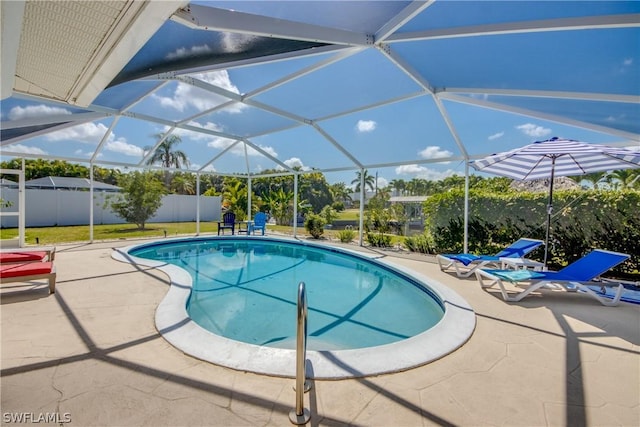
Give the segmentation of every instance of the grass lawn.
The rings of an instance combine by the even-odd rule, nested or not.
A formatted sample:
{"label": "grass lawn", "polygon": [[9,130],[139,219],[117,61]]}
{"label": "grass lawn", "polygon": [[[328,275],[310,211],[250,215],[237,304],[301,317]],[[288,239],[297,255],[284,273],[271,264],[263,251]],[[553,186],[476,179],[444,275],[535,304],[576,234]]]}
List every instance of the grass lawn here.
{"label": "grass lawn", "polygon": [[[139,230],[134,224],[120,224],[94,225],[94,240],[108,240],[132,238],[145,238],[164,237],[165,230],[168,236],[172,236],[196,233],[196,222],[185,222],[183,223],[148,223],[144,230]],[[89,241],[89,225],[67,226],[25,228],[25,243],[30,244],[50,245],[61,243],[84,241]],[[200,222],[200,233],[208,233],[217,232],[217,222]],[[0,229],[0,239],[18,238],[18,228]]]}
{"label": "grass lawn", "polygon": [[359,218],[359,209],[345,209],[344,211],[340,212],[338,212],[337,220],[358,220]]}
{"label": "grass lawn", "polygon": [[[184,222],[182,223],[147,223],[145,230],[139,230],[135,225],[127,224],[94,225],[94,241],[134,238],[159,238],[164,237],[166,232],[167,237],[182,235],[196,235],[196,222]],[[64,243],[89,241],[89,225],[73,226],[35,227],[25,229],[25,241],[27,245],[52,245]],[[0,230],[0,240],[18,238],[18,228],[9,228]],[[200,222],[200,233],[217,233],[217,222]],[[289,226],[268,225],[267,230],[289,235],[293,235],[293,228]],[[324,230],[323,238],[339,240],[338,231],[334,230]],[[309,236],[305,228],[302,226],[297,228],[297,235],[303,237]],[[393,235],[392,245],[404,242],[404,237]],[[353,241],[357,241],[357,235]]]}

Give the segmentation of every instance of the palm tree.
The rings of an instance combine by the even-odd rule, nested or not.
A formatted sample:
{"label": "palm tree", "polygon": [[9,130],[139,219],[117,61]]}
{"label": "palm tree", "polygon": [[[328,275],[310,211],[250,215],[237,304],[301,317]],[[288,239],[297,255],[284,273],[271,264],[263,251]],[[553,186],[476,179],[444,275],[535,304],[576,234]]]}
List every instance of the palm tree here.
{"label": "palm tree", "polygon": [[356,178],[350,182],[352,184],[356,184],[355,188],[355,192],[360,192],[361,188],[362,176],[364,176],[365,187],[367,187],[372,191],[374,191],[375,185],[375,178],[373,175],[369,175],[367,169],[356,172]]}
{"label": "palm tree", "polygon": [[335,201],[346,202],[352,200],[350,194],[351,190],[347,188],[346,184],[343,182],[338,182],[330,185],[330,191]]}
{"label": "palm tree", "polygon": [[406,182],[402,179],[393,179],[389,184],[389,186],[395,190],[398,196],[402,196],[404,195],[404,191],[406,188]]}
{"label": "palm tree", "polygon": [[244,220],[246,216],[245,206],[248,204],[248,194],[247,187],[239,179],[229,179],[225,184],[223,195],[223,203],[228,209],[236,214],[237,219]]}
{"label": "palm tree", "polygon": [[174,192],[178,194],[184,194],[191,195],[195,194],[195,189],[193,177],[189,175],[185,174],[176,174],[173,178],[171,182],[171,187]]}
{"label": "palm tree", "polygon": [[[171,134],[162,141],[153,154],[146,162],[147,165],[159,164],[166,168],[180,168],[183,166],[189,166],[189,161],[187,155],[182,151],[173,149],[175,146],[182,142],[180,136]],[[170,188],[171,175],[169,171],[165,171],[165,184],[168,189]],[[163,135],[161,134],[155,134],[154,137],[158,140],[162,139]],[[151,149],[148,146],[146,150]]]}
{"label": "palm tree", "polygon": [[628,169],[621,170],[616,170],[612,171],[609,175],[612,179],[619,183],[620,187],[625,188],[633,187],[632,186],[635,182],[637,174],[636,170]]}
{"label": "palm tree", "polygon": [[281,187],[276,190],[273,190],[263,196],[263,201],[270,213],[276,220],[276,224],[281,225],[288,225],[288,224],[292,218],[293,209],[294,191],[287,191]]}
{"label": "palm tree", "polygon": [[[608,172],[602,171],[600,172],[595,172],[586,174],[576,178],[579,178],[579,180],[575,180],[579,183],[583,180],[588,182],[592,184],[594,189],[598,190],[598,184],[601,183],[606,176]],[[569,177],[572,179],[575,177]]]}

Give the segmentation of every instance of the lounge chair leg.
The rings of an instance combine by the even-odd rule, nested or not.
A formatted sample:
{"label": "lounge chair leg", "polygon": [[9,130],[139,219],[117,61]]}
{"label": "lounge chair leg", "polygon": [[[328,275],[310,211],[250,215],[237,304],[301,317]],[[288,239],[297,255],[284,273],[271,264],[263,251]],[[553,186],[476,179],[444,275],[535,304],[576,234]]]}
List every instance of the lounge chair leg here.
{"label": "lounge chair leg", "polygon": [[49,281],[49,290],[50,294],[54,294],[55,292],[55,290],[56,274],[54,273],[50,276]]}

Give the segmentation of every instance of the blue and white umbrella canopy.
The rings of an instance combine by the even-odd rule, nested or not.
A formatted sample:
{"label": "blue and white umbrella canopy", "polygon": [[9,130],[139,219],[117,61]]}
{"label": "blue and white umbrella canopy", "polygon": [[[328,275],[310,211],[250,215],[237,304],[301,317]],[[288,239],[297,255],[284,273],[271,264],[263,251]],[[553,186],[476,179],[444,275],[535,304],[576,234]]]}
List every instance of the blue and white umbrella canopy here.
{"label": "blue and white umbrella canopy", "polygon": [[470,165],[479,171],[485,172],[520,180],[548,179],[554,176],[573,176],[602,171],[621,169],[640,168],[640,146],[636,151],[558,138],[553,138],[549,140],[535,142],[526,146],[506,152],[495,154],[470,162]]}
{"label": "blue and white umbrella canopy", "polygon": [[547,261],[550,228],[552,211],[553,189],[553,181],[555,176],[574,176],[603,171],[636,168],[640,168],[640,148],[633,150],[623,149],[555,137],[548,140],[535,142],[526,146],[506,152],[494,154],[468,163],[477,170],[519,180],[549,179],[549,199],[547,213],[546,242],[544,260],[545,266]]}

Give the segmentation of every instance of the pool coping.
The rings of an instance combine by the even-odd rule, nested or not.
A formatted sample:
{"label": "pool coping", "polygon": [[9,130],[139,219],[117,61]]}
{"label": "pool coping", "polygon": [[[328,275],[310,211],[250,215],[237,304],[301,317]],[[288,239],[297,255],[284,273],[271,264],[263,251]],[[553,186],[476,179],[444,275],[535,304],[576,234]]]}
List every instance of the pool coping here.
{"label": "pool coping", "polygon": [[[407,275],[428,288],[440,298],[445,309],[445,314],[438,324],[426,331],[413,337],[393,343],[374,347],[346,350],[319,351],[307,350],[306,359],[306,377],[318,379],[336,379],[364,377],[403,371],[432,362],[454,351],[466,343],[473,333],[476,323],[475,313],[469,304],[458,294],[446,286],[415,271],[386,260],[381,256],[346,248],[285,237],[261,236],[233,236],[234,240],[268,239],[346,253],[377,262],[403,275]],[[215,235],[195,237],[164,239],[113,249],[112,258],[118,261],[160,269],[170,278],[169,290],[157,308],[155,316],[156,329],[171,344],[185,353],[199,359],[237,370],[281,377],[294,378],[296,369],[296,355],[294,350],[259,346],[229,339],[209,332],[191,320],[186,310],[186,303],[189,297],[192,280],[188,272],[179,267],[159,261],[138,258],[127,253],[136,247],[189,240],[218,239]],[[220,238],[229,239],[228,235]]]}

